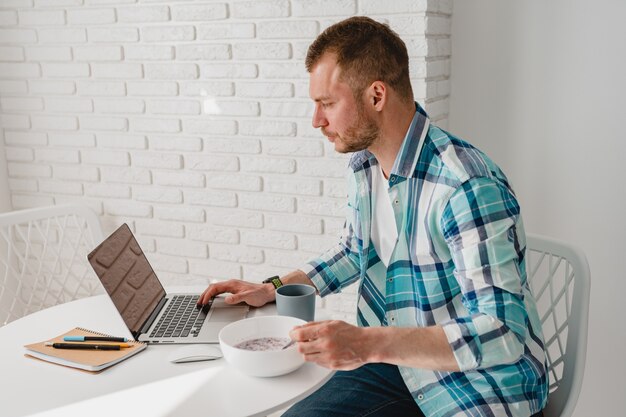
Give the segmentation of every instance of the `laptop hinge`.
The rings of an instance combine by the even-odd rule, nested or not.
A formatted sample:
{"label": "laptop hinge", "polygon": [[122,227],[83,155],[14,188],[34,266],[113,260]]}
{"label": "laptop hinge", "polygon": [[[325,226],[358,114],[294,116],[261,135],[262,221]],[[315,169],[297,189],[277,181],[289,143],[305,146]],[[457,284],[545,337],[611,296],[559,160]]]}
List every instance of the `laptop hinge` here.
{"label": "laptop hinge", "polygon": [[148,331],[164,305],[168,301],[167,297],[163,297],[158,304],[141,328],[137,334],[133,334],[133,335],[137,341],[139,337],[143,333],[149,332]]}

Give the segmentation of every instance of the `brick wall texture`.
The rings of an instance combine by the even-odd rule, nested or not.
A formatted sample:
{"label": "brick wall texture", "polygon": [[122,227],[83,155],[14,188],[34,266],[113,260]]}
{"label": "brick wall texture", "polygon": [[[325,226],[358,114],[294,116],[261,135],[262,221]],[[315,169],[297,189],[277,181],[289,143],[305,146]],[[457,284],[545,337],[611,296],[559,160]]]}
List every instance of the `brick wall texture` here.
{"label": "brick wall texture", "polygon": [[[266,0],[244,1],[75,0],[1,0],[0,5],[0,130],[5,145],[11,206],[16,209],[72,202],[85,203],[99,214],[106,235],[125,221],[132,228],[162,281],[168,285],[207,284],[211,279],[240,278],[256,282],[269,275],[286,273],[336,243],[343,223],[347,155],[337,155],[318,130],[311,128],[312,103],[308,97],[308,75],[302,63],[309,43],[327,26],[351,15],[366,15],[389,24],[407,42],[415,96],[438,125],[446,126],[449,96],[451,0]],[[330,298],[321,303],[338,318],[354,321],[356,287]]]}

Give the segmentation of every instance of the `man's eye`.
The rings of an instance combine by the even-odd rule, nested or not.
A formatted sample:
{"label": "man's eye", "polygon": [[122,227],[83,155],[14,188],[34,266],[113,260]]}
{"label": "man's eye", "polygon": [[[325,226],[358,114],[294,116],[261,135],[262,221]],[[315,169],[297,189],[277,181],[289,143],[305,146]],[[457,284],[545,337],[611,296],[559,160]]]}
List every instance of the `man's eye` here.
{"label": "man's eye", "polygon": [[321,105],[323,108],[327,108],[331,106],[334,103],[326,103],[322,102]]}

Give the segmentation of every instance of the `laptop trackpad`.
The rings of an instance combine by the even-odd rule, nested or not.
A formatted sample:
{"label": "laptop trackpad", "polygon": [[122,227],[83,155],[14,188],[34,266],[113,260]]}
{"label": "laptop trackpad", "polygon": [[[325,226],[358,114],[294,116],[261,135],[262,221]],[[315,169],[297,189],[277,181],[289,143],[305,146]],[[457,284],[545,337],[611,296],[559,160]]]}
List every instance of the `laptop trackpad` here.
{"label": "laptop trackpad", "polygon": [[247,306],[235,307],[231,306],[227,307],[217,307],[213,306],[212,311],[208,322],[231,322],[239,320],[245,317],[247,313],[249,308]]}

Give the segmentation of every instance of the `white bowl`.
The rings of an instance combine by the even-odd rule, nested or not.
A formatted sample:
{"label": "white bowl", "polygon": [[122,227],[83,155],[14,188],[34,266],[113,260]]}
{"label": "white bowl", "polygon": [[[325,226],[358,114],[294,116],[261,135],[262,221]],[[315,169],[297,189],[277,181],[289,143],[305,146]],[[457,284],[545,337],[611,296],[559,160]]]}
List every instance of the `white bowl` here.
{"label": "white bowl", "polygon": [[225,359],[231,366],[248,375],[260,377],[269,377],[281,375],[294,371],[304,364],[304,357],[298,352],[295,344],[283,350],[248,350],[234,347],[240,343],[259,338],[270,337],[290,339],[288,334],[295,326],[304,325],[305,321],[297,318],[285,316],[260,316],[236,321],[224,327],[219,334],[220,346]]}

